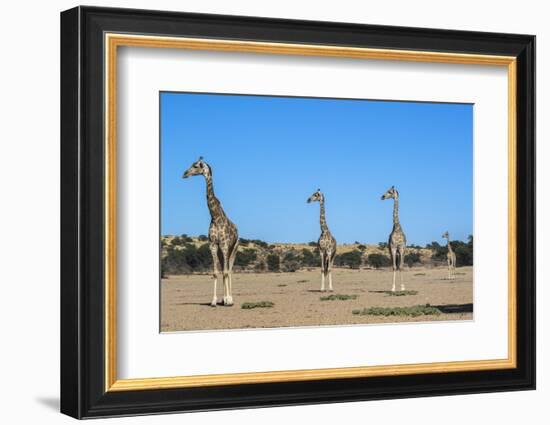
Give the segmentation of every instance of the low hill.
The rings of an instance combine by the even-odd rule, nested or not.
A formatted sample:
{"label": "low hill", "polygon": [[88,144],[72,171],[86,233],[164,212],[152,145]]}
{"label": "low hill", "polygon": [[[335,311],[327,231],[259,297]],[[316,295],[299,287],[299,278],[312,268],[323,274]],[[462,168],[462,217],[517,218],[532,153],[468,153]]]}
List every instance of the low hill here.
{"label": "low hill", "polygon": [[[319,267],[320,261],[319,251],[316,242],[304,243],[268,243],[258,240],[240,239],[239,249],[234,266],[234,272],[260,272],[264,271],[279,272],[293,272],[303,268]],[[203,235],[195,237],[166,235],[161,237],[161,254],[163,274],[180,274],[198,272],[209,272],[212,268],[212,260],[207,237]],[[338,245],[334,266],[352,268],[378,268],[391,266],[391,262],[388,249],[386,244],[373,245],[369,244],[354,243]],[[446,254],[446,247],[439,246],[428,248],[412,246],[407,248],[405,259],[405,263],[409,266],[421,265],[430,266],[441,263],[445,258],[442,253]],[[438,258],[437,248],[441,251]]]}

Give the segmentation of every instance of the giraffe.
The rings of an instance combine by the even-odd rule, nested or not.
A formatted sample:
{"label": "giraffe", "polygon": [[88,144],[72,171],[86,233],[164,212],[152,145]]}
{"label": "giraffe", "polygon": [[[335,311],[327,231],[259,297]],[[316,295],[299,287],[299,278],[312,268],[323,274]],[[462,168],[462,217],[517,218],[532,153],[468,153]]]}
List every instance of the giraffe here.
{"label": "giraffe", "polygon": [[224,286],[223,305],[228,306],[233,306],[232,289],[232,269],[237,252],[239,241],[238,233],[236,225],[229,220],[224,211],[219,200],[215,197],[212,178],[212,168],[200,157],[197,161],[193,163],[183,175],[183,179],[192,176],[201,175],[205,177],[207,193],[207,203],[211,218],[208,235],[210,249],[213,261],[214,294],[210,305],[215,308],[218,303],[216,287],[221,265]]}
{"label": "giraffe", "polygon": [[320,203],[320,221],[321,233],[318,244],[321,260],[321,291],[325,292],[325,278],[328,278],[328,287],[330,292],[333,292],[332,279],[332,266],[336,253],[337,244],[335,239],[330,232],[327,225],[325,217],[325,199],[319,188],[315,193],[308,198],[307,203],[316,202],[316,201]]}
{"label": "giraffe", "polygon": [[398,192],[393,186],[382,195],[381,199],[385,200],[393,198],[394,202],[393,215],[393,227],[389,237],[389,248],[392,261],[393,273],[393,277],[392,292],[395,292],[396,275],[396,271],[399,270],[399,273],[401,285],[401,291],[405,291],[405,286],[403,282],[402,270],[404,262],[406,243],[406,238],[402,228],[399,222],[398,211]]}
{"label": "giraffe", "polygon": [[446,238],[447,240],[448,254],[447,252],[448,272],[448,280],[455,279],[456,257],[456,255],[452,248],[448,231],[446,231],[443,235],[442,233],[442,238]]}

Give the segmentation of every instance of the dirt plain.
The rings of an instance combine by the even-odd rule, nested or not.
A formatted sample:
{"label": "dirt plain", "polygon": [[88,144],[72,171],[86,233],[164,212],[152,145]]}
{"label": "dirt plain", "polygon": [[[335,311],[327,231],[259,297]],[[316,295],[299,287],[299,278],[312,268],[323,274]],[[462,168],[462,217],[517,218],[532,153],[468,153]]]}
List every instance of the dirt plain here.
{"label": "dirt plain", "polygon": [[[161,281],[161,332],[201,330],[292,327],[407,322],[462,320],[473,320],[473,286],[472,267],[458,267],[455,280],[447,280],[447,268],[413,267],[403,273],[406,290],[418,292],[414,295],[391,296],[388,292],[391,288],[392,270],[365,270],[333,269],[334,292],[320,292],[320,269],[303,270],[292,273],[234,273],[233,278],[233,293],[234,305],[211,307],[213,281],[211,275],[173,275]],[[438,315],[405,316],[363,315],[352,314],[353,310],[375,307],[406,307],[426,304],[439,309],[442,313]],[[241,304],[268,301],[274,304],[271,308],[243,309]],[[333,294],[357,296],[355,299],[324,301],[320,299]],[[222,288],[218,282],[218,297],[221,302]]]}

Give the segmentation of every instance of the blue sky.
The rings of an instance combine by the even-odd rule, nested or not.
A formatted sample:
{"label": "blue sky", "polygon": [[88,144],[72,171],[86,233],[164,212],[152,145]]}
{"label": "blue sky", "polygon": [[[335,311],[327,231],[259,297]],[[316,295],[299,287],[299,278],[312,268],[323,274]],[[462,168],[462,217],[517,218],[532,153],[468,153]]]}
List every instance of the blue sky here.
{"label": "blue sky", "polygon": [[409,244],[423,245],[434,240],[444,243],[440,235],[448,229],[452,238],[464,240],[473,232],[473,105],[407,102],[179,93],[162,92],[161,97],[161,234],[207,234],[210,218],[206,203],[204,177],[198,176],[183,180],[181,175],[199,156],[203,156],[213,169],[215,191],[229,217],[238,226],[240,237],[275,242],[306,242],[319,238],[319,204],[306,204],[307,199],[318,187],[325,194],[327,222],[338,243],[376,243],[387,240],[392,228],[393,200],[381,201],[380,196],[394,184],[400,193],[400,220]]}

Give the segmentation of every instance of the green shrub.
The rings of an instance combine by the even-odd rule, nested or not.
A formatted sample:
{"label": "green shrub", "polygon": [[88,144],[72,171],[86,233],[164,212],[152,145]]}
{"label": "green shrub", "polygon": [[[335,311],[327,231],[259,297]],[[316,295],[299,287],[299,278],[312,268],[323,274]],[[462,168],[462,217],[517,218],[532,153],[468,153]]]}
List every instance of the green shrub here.
{"label": "green shrub", "polygon": [[303,267],[312,267],[319,266],[320,264],[320,256],[318,250],[317,250],[313,252],[307,248],[303,248],[305,249],[302,249],[300,261]]}
{"label": "green shrub", "polygon": [[244,268],[251,264],[252,262],[256,261],[257,257],[256,251],[253,249],[245,249],[237,252],[234,265]]}
{"label": "green shrub", "polygon": [[250,241],[251,242],[262,248],[267,249],[269,247],[268,243],[265,242],[260,240],[255,239]]}
{"label": "green shrub", "polygon": [[391,265],[391,259],[387,256],[382,254],[374,253],[369,255],[368,254],[367,260],[369,265],[377,269],[381,267],[387,267]]}
{"label": "green shrub", "polygon": [[269,254],[266,259],[268,271],[276,272],[280,271],[280,258],[278,255],[274,254]]}
{"label": "green shrub", "polygon": [[244,309],[265,308],[272,308],[274,305],[274,303],[270,301],[262,301],[258,302],[246,302],[241,305],[241,308]]}
{"label": "green shrub", "polygon": [[416,263],[421,263],[421,257],[419,253],[415,252],[411,252],[411,253],[406,254],[404,258],[404,262],[410,267],[411,267]]}
{"label": "green shrub", "polygon": [[168,247],[167,252],[161,263],[161,274],[182,274],[194,272],[201,272],[209,270],[212,265],[212,258],[208,244],[204,244],[197,249],[193,244],[184,244],[183,248],[179,249],[175,249],[172,247]]}
{"label": "green shrub", "polygon": [[353,295],[337,294],[332,294],[332,295],[321,297],[320,298],[321,301],[336,301],[336,300],[340,301],[353,300],[357,299],[358,296],[354,294]]}
{"label": "green shrub", "polygon": [[[473,265],[473,238],[470,234],[468,238],[468,242],[458,241],[460,240],[451,241],[451,246],[456,254],[456,265],[457,267]],[[432,260],[447,262],[447,257],[448,249],[446,245],[441,245],[435,241],[425,247],[432,249]]]}
{"label": "green shrub", "polygon": [[407,307],[375,307],[360,309],[353,310],[352,314],[356,315],[389,316],[408,316],[417,317],[423,315],[440,315],[441,311],[434,307],[432,307],[428,304],[424,305],[419,305]]}
{"label": "green shrub", "polygon": [[336,256],[333,263],[337,266],[346,266],[353,269],[357,269],[361,266],[362,260],[362,255],[360,251],[356,250],[348,252]]}

